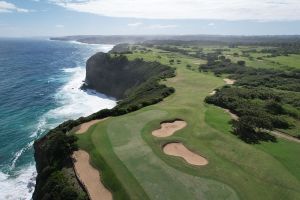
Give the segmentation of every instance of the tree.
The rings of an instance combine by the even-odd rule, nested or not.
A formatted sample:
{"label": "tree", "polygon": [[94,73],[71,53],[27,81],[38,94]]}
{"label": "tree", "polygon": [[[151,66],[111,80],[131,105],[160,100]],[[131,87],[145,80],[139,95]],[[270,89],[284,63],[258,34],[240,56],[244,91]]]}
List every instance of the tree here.
{"label": "tree", "polygon": [[249,116],[243,116],[238,119],[240,120],[234,120],[233,123],[234,134],[247,143],[258,143],[261,141],[269,141],[276,142],[276,138],[261,130],[270,129],[273,127],[270,121],[268,120],[261,119],[257,117]]}
{"label": "tree", "polygon": [[169,62],[170,64],[174,64],[174,59],[170,59]]}
{"label": "tree", "polygon": [[246,62],[241,60],[240,60],[236,63],[241,66],[245,66]]}
{"label": "tree", "polygon": [[219,57],[220,60],[225,60],[226,58],[226,57],[222,55],[220,56]]}
{"label": "tree", "polygon": [[192,66],[189,64],[188,64],[185,66],[189,69],[191,69]]}
{"label": "tree", "polygon": [[266,107],[266,108],[270,113],[275,114],[284,114],[285,112],[284,108],[277,102],[273,100],[272,100],[268,102],[265,107]]}

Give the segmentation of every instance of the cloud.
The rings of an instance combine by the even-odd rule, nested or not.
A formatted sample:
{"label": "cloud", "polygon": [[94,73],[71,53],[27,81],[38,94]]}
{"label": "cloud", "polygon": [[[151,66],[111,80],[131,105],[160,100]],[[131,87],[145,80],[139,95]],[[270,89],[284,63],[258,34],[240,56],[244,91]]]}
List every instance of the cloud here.
{"label": "cloud", "polygon": [[59,24],[55,25],[56,28],[64,28],[66,26]]}
{"label": "cloud", "polygon": [[215,23],[212,22],[207,25],[209,26],[215,26]]}
{"label": "cloud", "polygon": [[206,19],[229,20],[300,20],[300,0],[225,0],[154,0],[148,1],[150,0],[49,0],[49,1],[65,8],[81,12],[91,13],[103,16],[136,18],[157,19]]}
{"label": "cloud", "polygon": [[143,25],[143,23],[139,22],[135,22],[137,23],[129,23],[128,26],[133,27],[137,27]]}
{"label": "cloud", "polygon": [[141,27],[142,25],[142,28],[147,29],[162,29],[177,28],[178,26],[179,25],[171,24],[157,24],[147,25],[140,22],[134,22],[136,23],[131,23],[127,24],[128,26],[133,27]]}
{"label": "cloud", "polygon": [[3,12],[9,13],[10,12],[21,12],[25,13],[29,12],[29,10],[22,8],[20,8],[13,4],[5,1],[0,1],[0,13]]}
{"label": "cloud", "polygon": [[163,29],[176,28],[179,26],[177,25],[172,25],[174,24],[167,25],[157,24],[153,24],[155,25],[151,25],[145,28],[154,29]]}

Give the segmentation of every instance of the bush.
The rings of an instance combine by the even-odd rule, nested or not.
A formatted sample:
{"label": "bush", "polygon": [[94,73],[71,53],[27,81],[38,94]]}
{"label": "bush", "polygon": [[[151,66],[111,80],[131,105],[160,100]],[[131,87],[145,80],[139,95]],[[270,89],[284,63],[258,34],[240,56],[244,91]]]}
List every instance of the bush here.
{"label": "bush", "polygon": [[241,60],[236,63],[241,66],[245,66],[246,62]]}

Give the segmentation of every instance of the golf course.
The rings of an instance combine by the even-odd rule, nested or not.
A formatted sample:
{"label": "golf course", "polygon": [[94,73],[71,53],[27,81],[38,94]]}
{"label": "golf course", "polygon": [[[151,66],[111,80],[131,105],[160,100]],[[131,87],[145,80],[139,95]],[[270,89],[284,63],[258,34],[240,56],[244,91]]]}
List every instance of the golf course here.
{"label": "golf course", "polygon": [[[70,133],[77,137],[79,149],[88,153],[91,166],[99,171],[101,182],[106,189],[111,192],[113,199],[187,200],[200,199],[218,200],[223,199],[252,199],[261,200],[288,199],[292,200],[300,199],[300,148],[299,143],[278,137],[276,142],[262,142],[255,144],[246,143],[232,133],[231,115],[222,108],[204,102],[207,96],[213,95],[213,91],[226,85],[225,79],[226,75],[216,76],[211,72],[199,72],[198,67],[202,64],[206,64],[207,60],[180,53],[150,47],[145,50],[136,50],[131,53],[123,54],[130,60],[141,59],[145,61],[158,62],[176,69],[176,77],[161,80],[161,83],[174,88],[175,92],[158,103],[120,116],[113,116],[91,123],[80,133],[74,130]],[[177,121],[185,122],[172,132],[166,134],[163,130],[164,123],[169,123],[169,128]],[[199,159],[194,164],[185,158],[186,154]],[[168,153],[164,150],[171,144],[178,144],[174,147],[170,147],[169,151],[175,150],[179,152]],[[162,135],[153,133],[162,128]],[[283,60],[286,65],[291,61]],[[233,57],[228,53],[228,57]]]}

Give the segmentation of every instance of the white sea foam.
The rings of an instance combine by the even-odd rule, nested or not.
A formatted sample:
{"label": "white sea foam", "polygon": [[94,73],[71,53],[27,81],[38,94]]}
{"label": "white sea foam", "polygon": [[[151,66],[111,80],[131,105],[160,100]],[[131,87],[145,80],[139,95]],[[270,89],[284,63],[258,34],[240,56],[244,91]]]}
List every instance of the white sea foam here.
{"label": "white sea foam", "polygon": [[31,142],[26,145],[26,146],[15,153],[12,160],[10,168],[10,170],[13,170],[15,167],[15,165],[17,161],[22,154],[33,146],[34,141],[31,141]]}
{"label": "white sea foam", "polygon": [[58,91],[55,96],[56,101],[61,105],[55,109],[51,110],[47,113],[47,117],[49,118],[53,117],[61,119],[62,121],[76,118],[82,116],[86,116],[105,108],[113,108],[116,104],[115,98],[110,98],[104,95],[91,90],[85,91],[81,90],[80,88],[83,83],[85,76],[85,68],[81,67],[63,69],[67,73],[72,73],[71,80]]}
{"label": "white sea foam", "polygon": [[14,172],[14,175],[11,175],[0,172],[0,177],[1,199],[10,200],[30,200],[34,189],[36,172],[35,169],[35,165],[31,164],[27,166],[22,168],[21,170]]}
{"label": "white sea foam", "polygon": [[94,48],[95,49],[103,52],[107,52],[111,50],[112,49],[114,45],[108,44],[100,44],[102,45],[96,44],[90,44],[77,41],[73,40],[75,41],[69,41],[70,43],[83,45],[87,45]]}
{"label": "white sea foam", "polygon": [[[62,68],[63,76],[68,77],[66,84],[61,87],[54,96],[58,106],[41,116],[37,123],[35,130],[29,137],[33,139],[26,146],[16,152],[13,157],[9,169],[9,173],[4,173],[0,171],[0,199],[13,200],[25,200],[30,199],[34,190],[36,172],[34,163],[20,169],[15,168],[18,160],[24,152],[32,148],[35,139],[39,138],[46,131],[56,126],[65,120],[76,119],[82,116],[87,116],[102,109],[109,108],[113,108],[116,104],[115,98],[111,98],[92,90],[83,91],[80,88],[85,78],[85,66],[79,66],[81,67],[69,68]],[[94,49],[94,52],[100,51],[105,52],[109,51],[114,45],[90,45],[90,47]],[[56,81],[56,79],[52,79],[48,82]]]}

